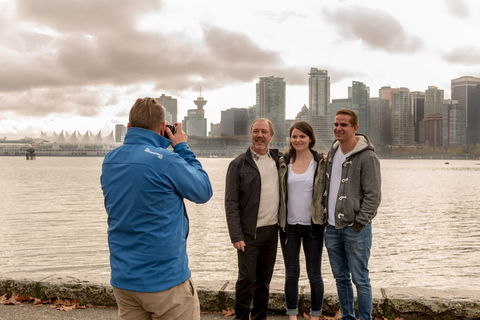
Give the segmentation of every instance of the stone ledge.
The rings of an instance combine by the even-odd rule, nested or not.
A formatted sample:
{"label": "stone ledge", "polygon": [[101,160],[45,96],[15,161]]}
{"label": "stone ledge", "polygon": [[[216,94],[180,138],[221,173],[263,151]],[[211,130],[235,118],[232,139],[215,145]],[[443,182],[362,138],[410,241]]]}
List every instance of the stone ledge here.
{"label": "stone ledge", "polygon": [[[389,319],[402,316],[405,320],[414,319],[456,319],[469,320],[480,319],[480,291],[437,290],[418,288],[380,288],[373,291],[373,313],[378,316],[382,315]],[[83,303],[110,306],[116,304],[112,288],[109,284],[82,280],[72,277],[61,277],[49,276],[40,280],[0,278],[0,295],[15,293],[22,296],[30,296],[45,299],[56,298],[77,299]],[[206,311],[218,311],[233,306],[235,281],[214,281],[205,283],[195,283],[198,290],[201,308]],[[272,283],[269,308],[272,313],[285,313],[283,286]],[[339,308],[335,287],[326,286],[324,300],[323,313],[333,315]],[[308,287],[301,285],[299,289],[300,294],[299,307],[300,314],[304,311],[308,312],[309,298],[310,300]]]}

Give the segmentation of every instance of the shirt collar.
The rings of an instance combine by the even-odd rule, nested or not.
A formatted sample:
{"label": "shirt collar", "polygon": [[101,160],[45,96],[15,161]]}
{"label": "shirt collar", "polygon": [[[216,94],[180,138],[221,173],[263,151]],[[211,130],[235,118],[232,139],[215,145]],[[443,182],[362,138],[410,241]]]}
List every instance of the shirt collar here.
{"label": "shirt collar", "polygon": [[[258,161],[262,155],[253,151],[253,150],[250,146],[250,150],[252,154],[253,159],[256,161]],[[269,150],[268,148],[267,151],[266,156],[267,154],[270,159],[271,157]]]}

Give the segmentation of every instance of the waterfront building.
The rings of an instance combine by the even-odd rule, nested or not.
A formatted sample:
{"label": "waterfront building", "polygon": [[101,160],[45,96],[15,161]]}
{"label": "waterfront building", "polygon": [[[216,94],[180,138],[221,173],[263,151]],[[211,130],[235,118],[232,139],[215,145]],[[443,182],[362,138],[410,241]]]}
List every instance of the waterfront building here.
{"label": "waterfront building", "polygon": [[369,133],[368,135],[371,141],[375,146],[388,145],[390,144],[391,127],[390,126],[390,114],[389,101],[385,99],[373,97],[368,99],[369,118]]}
{"label": "waterfront building", "polygon": [[370,89],[363,83],[359,81],[352,81],[352,87],[349,87],[349,97],[351,100],[352,105],[351,109],[356,112],[359,119],[359,128],[357,132],[365,134],[369,136],[371,135],[370,111],[368,105],[368,100],[370,96]]}
{"label": "waterfront building", "polygon": [[428,88],[425,92],[424,113],[425,116],[434,115],[441,115],[442,113],[442,108],[444,100],[444,90],[438,89],[438,87],[434,86],[428,86]]}
{"label": "waterfront building", "polygon": [[231,108],[221,112],[221,129],[220,136],[249,135],[249,126],[247,108]]}
{"label": "waterfront building", "polygon": [[318,145],[329,146],[333,140],[333,135],[332,130],[333,124],[330,120],[330,78],[328,75],[328,71],[312,67],[308,73],[309,77],[309,119],[303,121],[307,121],[311,124],[315,134],[317,143]]}
{"label": "waterfront building", "polygon": [[295,118],[295,121],[309,121],[309,112],[308,107],[304,104],[300,111],[297,114]]}
{"label": "waterfront building", "polygon": [[443,146],[448,148],[460,146],[466,144],[466,110],[465,106],[461,105],[455,100],[448,100],[443,106],[443,137],[442,142]]}
{"label": "waterfront building", "polygon": [[207,137],[207,120],[205,117],[205,112],[203,108],[207,102],[201,95],[200,91],[200,95],[194,102],[198,109],[191,109],[187,110],[187,116],[183,119],[182,124],[183,129],[187,135],[192,136],[196,136]]}
{"label": "waterfront building", "polygon": [[336,112],[341,109],[352,109],[352,99],[350,98],[342,99],[332,99],[332,102],[330,106],[330,117],[329,115],[330,121],[330,130],[333,131],[333,125],[335,118]]}
{"label": "waterfront building", "polygon": [[415,129],[414,137],[415,143],[419,144],[419,140],[420,122],[424,119],[425,113],[424,111],[425,107],[425,92],[417,91],[413,91],[415,92],[411,92],[412,100],[412,106],[414,114],[414,131]]}
{"label": "waterfront building", "polygon": [[443,127],[442,115],[438,114],[429,114],[420,122],[419,131],[419,144],[426,146],[434,147],[438,147],[442,146],[442,125]]}
{"label": "waterfront building", "polygon": [[172,96],[167,96],[163,94],[159,97],[154,99],[158,102],[164,107],[166,112],[165,115],[165,120],[169,123],[171,124],[177,122],[177,116],[178,110],[177,103],[178,105],[177,99],[170,97]]}
{"label": "waterfront building", "polygon": [[414,113],[412,105],[412,98],[409,89],[404,87],[396,88],[392,88],[389,86],[384,86],[379,89],[379,96],[380,98],[389,100],[390,110],[390,123],[391,129],[390,144],[394,146],[412,146],[415,142],[414,135],[415,137],[414,120]]}
{"label": "waterfront building", "polygon": [[411,104],[411,98],[409,89],[405,88],[400,88],[401,90],[393,94],[393,98],[391,107],[392,131],[391,140],[393,146],[410,146],[414,145],[414,129],[413,112]]}
{"label": "waterfront building", "polygon": [[210,126],[210,131],[209,136],[214,137],[222,136],[221,135],[221,123],[211,123]]}
{"label": "waterfront building", "polygon": [[117,124],[116,126],[115,124],[115,142],[118,142],[116,143],[122,142],[123,144],[124,139],[127,129],[125,125],[121,124]]}
{"label": "waterfront building", "polygon": [[256,118],[266,118],[273,122],[275,131],[274,140],[279,141],[285,140],[286,136],[285,134],[286,130],[286,84],[283,78],[271,76],[267,77],[260,77],[259,81],[256,85]]}
{"label": "waterfront building", "polygon": [[480,143],[480,78],[471,76],[462,76],[462,77],[451,80],[451,100],[457,100],[459,104],[465,106],[466,112],[466,144],[475,144]]}

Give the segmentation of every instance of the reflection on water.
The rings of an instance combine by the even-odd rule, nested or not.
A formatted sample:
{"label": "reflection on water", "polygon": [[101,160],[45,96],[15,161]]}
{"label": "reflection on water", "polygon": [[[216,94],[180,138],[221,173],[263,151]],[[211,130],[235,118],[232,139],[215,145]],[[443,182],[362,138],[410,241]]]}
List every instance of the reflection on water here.
{"label": "reflection on water", "polygon": [[[450,160],[448,165],[442,160],[381,160],[383,201],[373,225],[374,238],[370,266],[372,284],[376,287],[409,286],[474,289],[480,277],[480,238],[478,181],[480,181],[480,165],[478,161]],[[102,158],[81,158],[39,157],[34,161],[27,161],[22,157],[0,157],[0,244],[0,269],[4,272],[60,274],[83,278],[91,276],[109,278],[109,266],[106,230],[106,217],[99,181]],[[191,227],[188,244],[191,268],[196,280],[234,280],[236,276],[236,253],[229,240],[223,205],[225,174],[230,159],[200,159],[212,180],[215,195],[207,204],[199,205],[187,202]],[[279,249],[273,282],[283,283],[284,267]],[[325,284],[335,284],[330,271],[327,254],[324,250],[323,271]],[[301,279],[306,284],[306,272],[303,265]]]}

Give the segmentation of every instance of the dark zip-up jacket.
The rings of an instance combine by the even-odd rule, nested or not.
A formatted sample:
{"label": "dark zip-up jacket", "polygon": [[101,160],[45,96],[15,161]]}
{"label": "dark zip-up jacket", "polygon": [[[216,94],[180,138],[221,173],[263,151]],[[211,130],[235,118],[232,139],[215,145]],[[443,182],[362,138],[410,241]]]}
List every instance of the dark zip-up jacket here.
{"label": "dark zip-up jacket", "polygon": [[[260,204],[261,180],[259,171],[252,156],[252,153],[249,146],[246,152],[236,157],[229,165],[226,176],[225,191],[225,207],[227,223],[231,240],[232,243],[245,240],[243,235],[255,236],[256,232],[259,204]],[[279,153],[277,149],[269,149],[269,154],[276,163],[278,169],[279,161]]]}

